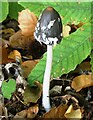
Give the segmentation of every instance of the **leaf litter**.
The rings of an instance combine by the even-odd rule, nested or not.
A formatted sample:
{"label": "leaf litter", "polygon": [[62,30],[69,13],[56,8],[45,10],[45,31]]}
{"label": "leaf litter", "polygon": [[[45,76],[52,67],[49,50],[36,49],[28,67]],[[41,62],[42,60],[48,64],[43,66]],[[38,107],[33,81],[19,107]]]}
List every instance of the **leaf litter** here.
{"label": "leaf litter", "polygon": [[[18,23],[15,28],[14,26],[11,31],[9,28],[11,22],[8,22],[8,27],[3,29],[3,35],[4,46],[1,46],[0,49],[2,49],[3,58],[0,62],[2,68],[3,76],[3,80],[8,86],[8,81],[11,77],[12,78],[16,81],[16,90],[10,91],[10,93],[6,93],[6,95],[12,94],[11,95],[11,99],[5,99],[1,94],[0,101],[1,106],[0,107],[0,114],[2,117],[19,118],[36,118],[36,119],[40,118],[44,119],[45,118],[62,118],[66,119],[79,118],[77,119],[86,118],[91,119],[93,111],[92,106],[93,108],[93,97],[92,93],[93,89],[93,84],[90,65],[85,67],[84,62],[86,65],[86,61],[89,65],[89,59],[88,61],[87,59],[77,67],[75,71],[71,72],[66,75],[62,75],[61,78],[57,78],[52,80],[50,84],[50,93],[51,109],[50,111],[46,113],[41,103],[43,102],[41,101],[42,95],[42,84],[38,82],[38,79],[35,83],[36,86],[35,86],[31,88],[28,84],[26,80],[30,72],[35,66],[41,58],[43,54],[46,50],[46,46],[42,46],[38,43],[36,43],[36,42],[33,35],[34,27],[32,31],[28,31],[31,32],[27,34],[27,36],[23,35],[27,32],[27,28],[19,25],[19,26],[22,30],[17,29],[17,31],[16,32],[16,28],[18,28]],[[72,28],[75,28],[75,30],[83,25],[82,24],[78,24],[77,26],[73,25],[68,25],[64,27],[64,35],[65,37],[69,35],[72,30]],[[31,12],[32,16],[31,21],[34,22],[32,19],[33,17],[35,20],[34,26],[36,23],[37,19],[37,17],[32,14]],[[7,68],[7,70],[5,66],[10,63],[10,67]],[[27,25],[29,25],[29,22],[27,22]],[[26,31],[24,33],[24,27]],[[7,36],[7,30],[9,34]],[[5,48],[5,47],[7,43],[7,48]],[[56,89],[53,87],[57,86]],[[34,51],[37,50],[37,53]],[[2,31],[0,31],[1,34],[2,32]],[[31,37],[28,36],[31,35]],[[20,15],[21,17],[21,12]]]}

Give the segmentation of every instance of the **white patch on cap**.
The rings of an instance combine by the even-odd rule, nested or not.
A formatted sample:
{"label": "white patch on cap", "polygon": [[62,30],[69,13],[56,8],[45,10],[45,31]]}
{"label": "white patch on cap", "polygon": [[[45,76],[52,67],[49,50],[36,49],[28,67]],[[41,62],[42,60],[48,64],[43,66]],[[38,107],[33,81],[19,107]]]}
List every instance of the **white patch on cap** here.
{"label": "white patch on cap", "polygon": [[53,38],[49,37],[48,39],[51,44],[54,44],[55,47],[56,43],[57,45],[58,39],[57,37]]}
{"label": "white patch on cap", "polygon": [[46,40],[45,44],[48,45],[49,45],[50,41],[46,38]]}
{"label": "white patch on cap", "polygon": [[48,29],[50,29],[53,25],[55,21],[55,20],[51,21],[50,21],[48,25]]}
{"label": "white patch on cap", "polygon": [[60,18],[58,18],[58,22],[60,22]]}
{"label": "white patch on cap", "polygon": [[40,29],[44,31],[46,28],[46,26],[44,26]]}
{"label": "white patch on cap", "polygon": [[13,66],[13,64],[11,63],[9,63],[5,65],[5,68],[9,74],[9,68]]}
{"label": "white patch on cap", "polygon": [[42,37],[44,40],[44,42],[46,38],[46,34],[44,33],[42,33]]}

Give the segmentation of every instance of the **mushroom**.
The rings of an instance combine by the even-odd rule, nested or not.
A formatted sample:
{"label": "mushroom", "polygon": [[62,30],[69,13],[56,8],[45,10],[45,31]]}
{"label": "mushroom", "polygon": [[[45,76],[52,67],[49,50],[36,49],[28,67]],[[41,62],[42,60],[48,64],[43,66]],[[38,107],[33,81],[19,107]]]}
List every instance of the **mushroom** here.
{"label": "mushroom", "polygon": [[51,7],[47,7],[42,13],[39,18],[35,29],[34,35],[35,39],[41,43],[41,44],[43,43],[47,45],[47,58],[45,71],[44,75],[43,86],[42,104],[45,109],[48,112],[49,111],[51,107],[50,104],[49,93],[50,79],[52,64],[52,50],[53,46],[60,42],[62,38],[62,24],[60,16],[57,11],[53,8]]}

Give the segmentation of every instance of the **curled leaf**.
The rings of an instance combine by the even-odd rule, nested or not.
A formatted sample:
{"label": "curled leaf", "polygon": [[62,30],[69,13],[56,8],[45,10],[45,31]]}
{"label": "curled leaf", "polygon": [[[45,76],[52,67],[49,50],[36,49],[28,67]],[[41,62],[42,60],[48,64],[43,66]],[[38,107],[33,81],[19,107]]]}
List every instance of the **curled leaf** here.
{"label": "curled leaf", "polygon": [[75,77],[72,82],[71,87],[77,91],[75,92],[78,92],[82,89],[88,87],[93,86],[93,82],[92,75],[82,75]]}
{"label": "curled leaf", "polygon": [[26,9],[24,10],[23,10],[20,12],[19,13],[18,20],[20,29],[22,30],[22,34],[26,36],[29,36],[33,34],[35,30],[35,27],[37,22],[37,18],[33,12],[30,12],[30,10]]}

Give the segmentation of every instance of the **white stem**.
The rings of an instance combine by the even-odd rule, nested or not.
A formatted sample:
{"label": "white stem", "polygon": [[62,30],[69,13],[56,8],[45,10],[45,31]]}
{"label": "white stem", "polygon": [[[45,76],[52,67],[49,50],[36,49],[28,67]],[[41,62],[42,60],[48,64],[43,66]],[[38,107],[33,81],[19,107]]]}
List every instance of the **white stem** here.
{"label": "white stem", "polygon": [[50,80],[51,71],[52,65],[52,47],[54,46],[50,45],[47,45],[47,56],[46,67],[44,76],[43,85],[43,90],[42,103],[44,107],[47,112],[50,110],[50,105],[49,94]]}

